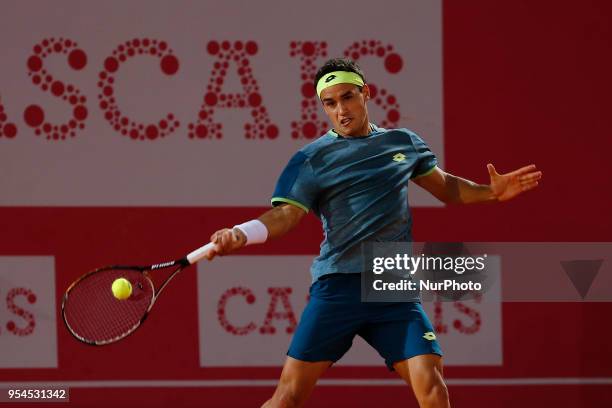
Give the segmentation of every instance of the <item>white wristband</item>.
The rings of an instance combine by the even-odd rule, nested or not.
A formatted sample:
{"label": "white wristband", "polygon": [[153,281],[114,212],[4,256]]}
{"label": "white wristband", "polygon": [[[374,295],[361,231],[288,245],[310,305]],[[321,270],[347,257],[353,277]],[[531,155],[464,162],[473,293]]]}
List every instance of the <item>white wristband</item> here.
{"label": "white wristband", "polygon": [[255,219],[233,227],[239,229],[245,234],[246,238],[246,245],[248,245],[260,243],[264,243],[267,239],[268,235],[268,231],[265,225],[259,220]]}

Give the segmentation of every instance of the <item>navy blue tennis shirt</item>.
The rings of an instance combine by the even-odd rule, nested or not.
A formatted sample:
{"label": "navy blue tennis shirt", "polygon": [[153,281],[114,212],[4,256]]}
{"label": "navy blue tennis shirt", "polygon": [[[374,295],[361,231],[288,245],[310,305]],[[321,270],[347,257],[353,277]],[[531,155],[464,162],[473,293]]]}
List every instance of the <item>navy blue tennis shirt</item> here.
{"label": "navy blue tennis shirt", "polygon": [[344,138],[332,130],[304,147],[292,157],[278,180],[271,202],[274,206],[284,203],[295,205],[307,211],[312,210],[322,221],[324,236],[319,256],[315,259],[311,267],[312,281],[316,281],[323,275],[334,273],[361,273],[363,268],[360,242],[369,241],[386,242],[411,240],[412,221],[408,201],[408,185],[409,179],[430,174],[437,164],[437,159],[422,139],[412,131],[405,129],[383,129],[372,125],[372,131],[368,136]]}

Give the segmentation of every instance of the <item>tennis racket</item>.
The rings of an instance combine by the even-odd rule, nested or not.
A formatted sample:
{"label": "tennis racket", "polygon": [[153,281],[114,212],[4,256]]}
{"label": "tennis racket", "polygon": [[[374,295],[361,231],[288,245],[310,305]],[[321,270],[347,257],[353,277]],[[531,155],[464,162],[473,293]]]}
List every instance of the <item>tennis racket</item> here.
{"label": "tennis racket", "polygon": [[[96,269],[85,274],[72,283],[65,292],[62,303],[62,316],[65,324],[70,333],[78,340],[87,344],[98,346],[114,343],[124,338],[135,331],[144,321],[150,312],[155,302],[168,283],[187,266],[194,264],[203,258],[214,247],[214,243],[208,243],[181,259],[145,266],[112,265]],[[119,278],[126,278],[130,283],[133,290],[127,299],[119,300],[113,294],[111,288],[114,281]],[[151,279],[151,272],[158,271],[165,269],[174,269],[157,289]]]}

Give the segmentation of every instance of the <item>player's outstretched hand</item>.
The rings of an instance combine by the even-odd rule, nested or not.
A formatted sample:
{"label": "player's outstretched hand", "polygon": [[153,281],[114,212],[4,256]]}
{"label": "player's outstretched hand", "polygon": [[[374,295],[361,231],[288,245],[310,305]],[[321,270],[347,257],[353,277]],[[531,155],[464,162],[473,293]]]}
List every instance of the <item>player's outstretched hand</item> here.
{"label": "player's outstretched hand", "polygon": [[488,170],[490,177],[490,186],[493,196],[499,201],[504,201],[512,199],[522,193],[533,189],[538,186],[538,182],[542,177],[542,172],[537,170],[534,164],[529,165],[505,174],[498,174],[492,163],[487,165]]}
{"label": "player's outstretched hand", "polygon": [[208,253],[206,257],[208,260],[212,260],[215,256],[220,255],[220,256],[228,254],[242,248],[246,243],[246,237],[240,229],[236,228],[232,229],[224,228],[213,233],[210,238],[210,241],[215,244],[214,249]]}

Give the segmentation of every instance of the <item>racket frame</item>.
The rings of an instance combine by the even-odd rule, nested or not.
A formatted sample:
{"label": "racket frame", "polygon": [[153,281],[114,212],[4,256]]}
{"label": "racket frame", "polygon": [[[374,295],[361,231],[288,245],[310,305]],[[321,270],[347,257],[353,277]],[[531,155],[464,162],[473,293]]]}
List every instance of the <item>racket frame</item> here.
{"label": "racket frame", "polygon": [[[63,321],[70,334],[78,340],[86,344],[94,346],[101,346],[117,342],[131,334],[145,321],[149,314],[158,297],[170,281],[186,267],[191,265],[187,257],[180,259],[146,266],[132,265],[111,265],[95,269],[81,276],[69,285],[64,294],[61,307]],[[66,317],[66,303],[73,288],[80,282],[97,273],[103,272],[109,270],[127,270],[136,271],[142,274],[151,287],[152,293],[151,300],[147,308],[140,319],[131,328],[120,335],[108,340],[96,341],[82,337],[71,327]],[[150,276],[150,272],[157,270],[174,267],[178,266],[162,283],[157,290]]]}

